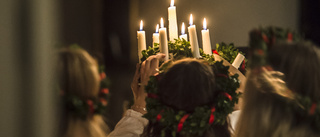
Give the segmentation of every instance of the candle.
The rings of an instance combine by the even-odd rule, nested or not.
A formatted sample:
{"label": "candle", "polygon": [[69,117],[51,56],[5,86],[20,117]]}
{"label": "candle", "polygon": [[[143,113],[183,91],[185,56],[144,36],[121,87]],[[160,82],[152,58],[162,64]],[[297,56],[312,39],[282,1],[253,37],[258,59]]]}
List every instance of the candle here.
{"label": "candle", "polygon": [[189,35],[191,48],[192,52],[194,58],[200,58],[200,56],[198,42],[196,31],[196,27],[197,26],[193,25],[193,18],[191,13],[190,18],[190,26],[188,28]]}
{"label": "candle", "polygon": [[205,18],[204,17],[203,26],[203,30],[201,31],[202,35],[202,39],[203,49],[204,53],[207,54],[212,55],[211,43],[210,40],[209,29],[207,29],[207,23]]}
{"label": "candle", "polygon": [[159,43],[159,25],[158,23],[156,27],[156,31],[157,32],[153,33],[153,38],[152,36],[153,40],[153,44],[152,44],[154,47],[154,43]]}
{"label": "candle", "polygon": [[162,53],[166,55],[165,58],[165,60],[168,60],[169,59],[168,46],[167,31],[165,27],[164,28],[163,18],[161,18],[160,22],[161,28],[159,30],[159,40],[160,44],[159,42],[160,53]]}
{"label": "candle", "polygon": [[168,9],[168,13],[169,29],[169,39],[170,41],[174,41],[174,39],[178,39],[178,32],[177,23],[176,8],[174,5],[174,0],[171,0],[171,3],[169,8]]}
{"label": "candle", "polygon": [[187,42],[188,40],[187,34],[185,34],[185,27],[184,22],[182,22],[181,31],[181,35],[178,37],[181,39],[185,39]]}
{"label": "candle", "polygon": [[234,66],[237,70],[243,61],[245,57],[241,54],[239,53],[238,53],[235,59],[232,64],[232,66]]}
{"label": "candle", "polygon": [[137,31],[138,47],[138,52],[139,62],[141,62],[142,54],[142,52],[141,54],[142,50],[146,50],[146,44],[145,31],[143,31],[143,22],[141,19],[140,26],[140,31]]}

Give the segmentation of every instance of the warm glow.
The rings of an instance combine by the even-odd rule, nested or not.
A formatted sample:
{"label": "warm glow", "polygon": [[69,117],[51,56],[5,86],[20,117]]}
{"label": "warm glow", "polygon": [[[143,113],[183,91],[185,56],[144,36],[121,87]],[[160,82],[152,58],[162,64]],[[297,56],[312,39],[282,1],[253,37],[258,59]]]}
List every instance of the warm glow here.
{"label": "warm glow", "polygon": [[143,29],[143,21],[141,19],[140,26],[140,31],[144,30]]}
{"label": "warm glow", "polygon": [[183,36],[185,33],[185,27],[184,22],[182,22],[181,33]]}
{"label": "warm glow", "polygon": [[204,18],[203,25],[203,29],[206,30],[207,29],[207,25],[206,18]]}
{"label": "warm glow", "polygon": [[170,6],[173,7],[174,5],[174,0],[171,0],[171,2]]}
{"label": "warm glow", "polygon": [[190,26],[193,25],[193,19],[192,14],[190,14],[190,18],[189,22]]}
{"label": "warm glow", "polygon": [[164,24],[163,19],[162,17],[160,21],[161,28],[164,28]]}
{"label": "warm glow", "polygon": [[156,29],[156,33],[160,32],[159,31],[159,24],[157,24]]}

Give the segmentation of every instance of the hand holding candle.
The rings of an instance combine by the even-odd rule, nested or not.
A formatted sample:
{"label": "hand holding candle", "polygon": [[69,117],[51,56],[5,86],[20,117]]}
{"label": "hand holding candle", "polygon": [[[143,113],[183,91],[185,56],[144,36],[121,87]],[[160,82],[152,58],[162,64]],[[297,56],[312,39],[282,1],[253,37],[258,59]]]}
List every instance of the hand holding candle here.
{"label": "hand holding candle", "polygon": [[207,25],[206,18],[204,18],[203,25],[203,30],[201,31],[202,35],[202,39],[203,49],[204,53],[207,54],[212,55],[212,51],[211,44],[210,40],[209,29],[207,29]]}
{"label": "hand holding candle", "polygon": [[202,57],[200,55],[198,42],[196,30],[196,26],[194,25],[193,24],[193,18],[191,13],[190,18],[190,26],[188,28],[189,35],[191,48],[192,53],[194,58],[198,58]]}
{"label": "hand holding candle", "polygon": [[143,31],[143,22],[141,19],[140,26],[140,31],[137,31],[138,47],[138,52],[139,62],[141,62],[142,54],[142,52],[141,54],[142,50],[146,50],[146,44],[145,31]]}
{"label": "hand holding candle", "polygon": [[168,46],[167,32],[165,26],[164,28],[163,18],[161,18],[160,23],[161,28],[159,30],[159,37],[160,41],[159,39],[160,44],[159,42],[160,53],[162,53],[166,55],[165,58],[165,60],[168,60],[169,59]]}
{"label": "hand holding candle", "polygon": [[185,34],[185,27],[184,22],[182,22],[181,31],[181,35],[178,37],[181,39],[185,39],[187,42],[188,40],[187,34]]}
{"label": "hand holding candle", "polygon": [[174,41],[174,39],[178,39],[178,32],[177,23],[176,8],[174,5],[174,0],[171,0],[171,3],[169,8],[168,9],[168,13],[169,29],[169,39],[170,41]]}
{"label": "hand holding candle", "polygon": [[153,42],[152,46],[154,46],[154,43],[159,43],[159,25],[158,23],[156,27],[156,31],[157,32],[153,33],[153,37],[151,38],[153,38]]}

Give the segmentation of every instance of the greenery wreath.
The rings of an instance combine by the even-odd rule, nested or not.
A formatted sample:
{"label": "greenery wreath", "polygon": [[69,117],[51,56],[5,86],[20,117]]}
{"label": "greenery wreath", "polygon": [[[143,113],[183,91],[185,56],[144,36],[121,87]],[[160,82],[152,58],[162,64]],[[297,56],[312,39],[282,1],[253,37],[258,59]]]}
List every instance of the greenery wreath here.
{"label": "greenery wreath", "polygon": [[[214,106],[199,106],[195,108],[194,112],[190,113],[180,110],[176,110],[170,107],[163,105],[158,98],[158,82],[163,74],[164,74],[167,67],[171,62],[167,62],[160,67],[158,75],[154,76],[151,76],[147,86],[146,85],[145,90],[149,96],[146,99],[146,104],[147,113],[143,116],[148,119],[152,124],[157,122],[165,128],[161,132],[161,136],[165,136],[169,131],[173,132],[171,133],[174,137],[178,133],[182,135],[203,135],[208,128],[212,125],[217,124],[224,124],[226,121],[227,115],[233,112],[234,106],[238,101],[240,94],[235,92],[240,85],[239,83],[238,74],[230,75],[228,70],[230,66],[224,66],[222,61],[219,62],[214,60],[214,56],[212,55],[204,54],[202,50],[200,50],[202,58],[207,61],[212,68],[215,74],[216,78],[216,82],[217,90],[222,92],[221,93],[214,102]],[[175,43],[169,42],[169,50],[171,58],[175,60],[185,57],[192,57],[192,53],[190,47],[190,43],[184,40],[176,39]],[[154,55],[160,51],[157,43],[152,49],[150,46],[148,50],[142,51],[143,57],[141,60],[144,61],[149,55]],[[234,48],[230,48],[229,47],[230,51],[224,50],[226,52],[235,52]],[[227,46],[225,43],[223,46]]]}

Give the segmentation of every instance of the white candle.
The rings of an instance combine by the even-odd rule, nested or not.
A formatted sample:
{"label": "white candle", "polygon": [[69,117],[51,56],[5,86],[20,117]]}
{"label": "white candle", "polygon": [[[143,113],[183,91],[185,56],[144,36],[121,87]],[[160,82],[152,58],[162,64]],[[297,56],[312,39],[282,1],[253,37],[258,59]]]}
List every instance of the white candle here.
{"label": "white candle", "polygon": [[237,70],[243,61],[245,57],[241,54],[239,53],[238,53],[235,59],[232,64]]}
{"label": "white candle", "polygon": [[137,31],[138,47],[138,52],[139,62],[142,60],[140,60],[142,57],[142,50],[146,50],[146,44],[145,31],[143,31],[143,22],[141,19],[140,26],[140,31]]}
{"label": "white candle", "polygon": [[204,53],[207,54],[212,55],[212,51],[211,44],[210,40],[209,29],[207,29],[207,23],[205,17],[204,19],[203,26],[203,30],[201,31],[202,35],[202,39],[203,49]]}
{"label": "white candle", "polygon": [[153,37],[151,38],[153,38],[153,42],[152,46],[154,46],[154,43],[159,43],[159,25],[158,23],[156,27],[156,31],[157,32],[153,33]]}
{"label": "white candle", "polygon": [[165,58],[165,60],[168,60],[169,59],[168,46],[167,31],[165,27],[164,26],[163,19],[162,17],[160,22],[162,23],[160,23],[161,27],[159,30],[159,37],[160,41],[159,39],[160,44],[159,42],[160,53],[162,53],[166,55]]}
{"label": "white candle", "polygon": [[181,35],[178,37],[181,39],[185,39],[187,42],[188,40],[187,34],[185,34],[185,27],[184,22],[182,22],[181,31]]}
{"label": "white candle", "polygon": [[190,16],[190,26],[188,28],[189,35],[191,48],[192,52],[194,58],[198,58],[202,57],[200,55],[198,42],[196,30],[196,26],[192,24],[194,23],[193,22],[192,13]]}
{"label": "white candle", "polygon": [[178,30],[177,23],[176,8],[174,5],[174,0],[171,0],[171,3],[169,8],[168,9],[168,13],[169,29],[169,39],[170,41],[174,41],[174,39],[178,39]]}

